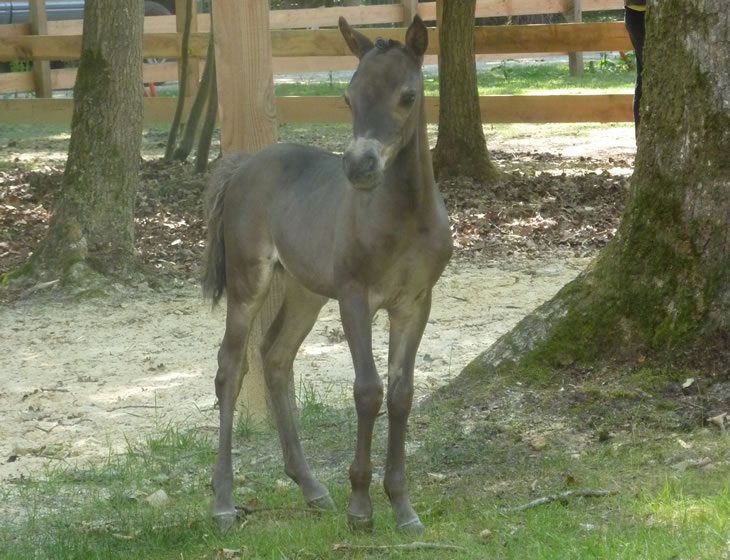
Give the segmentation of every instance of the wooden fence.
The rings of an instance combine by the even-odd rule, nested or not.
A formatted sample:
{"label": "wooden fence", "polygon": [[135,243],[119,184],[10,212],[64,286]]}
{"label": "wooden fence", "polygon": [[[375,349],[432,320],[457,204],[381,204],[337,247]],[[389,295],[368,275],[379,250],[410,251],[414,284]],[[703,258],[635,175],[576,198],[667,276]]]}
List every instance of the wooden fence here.
{"label": "wooden fence", "polygon": [[[362,29],[367,36],[403,40],[405,23],[410,10],[417,9],[420,16],[429,23],[436,19],[436,2],[401,1],[390,5],[270,11],[270,19],[274,73],[295,73],[352,69],[357,61],[350,54],[336,27],[339,16],[344,15],[352,25],[396,24],[400,26]],[[474,42],[478,59],[500,59],[584,52],[631,50],[631,45],[622,22],[475,27]],[[596,95],[573,95],[489,96],[481,97],[483,122],[628,122],[632,120],[631,94]],[[82,21],[47,22],[47,35],[32,35],[30,24],[0,25],[0,61],[25,60],[78,60],[80,52]],[[180,54],[180,33],[182,13],[175,16],[158,16],[145,18],[144,57],[170,61],[144,65],[144,82],[178,81],[177,59]],[[281,97],[276,99],[278,122],[350,122],[349,112],[340,97]],[[42,122],[70,122],[73,100],[66,98],[0,98],[0,122],[13,123]],[[563,13],[573,9],[573,0],[478,0],[476,17]],[[145,98],[145,122],[170,122],[176,100],[172,98]],[[0,73],[0,94],[33,91],[35,81],[31,72]],[[207,14],[197,14],[189,49],[193,57],[204,58],[207,48],[210,19]],[[69,89],[73,87],[76,69],[49,70],[52,89]],[[623,8],[623,0],[581,0],[583,12]],[[439,50],[438,32],[431,28],[426,63],[434,62]],[[427,112],[430,121],[438,122],[438,97],[428,97]],[[190,80],[197,76],[197,65],[192,65]]]}

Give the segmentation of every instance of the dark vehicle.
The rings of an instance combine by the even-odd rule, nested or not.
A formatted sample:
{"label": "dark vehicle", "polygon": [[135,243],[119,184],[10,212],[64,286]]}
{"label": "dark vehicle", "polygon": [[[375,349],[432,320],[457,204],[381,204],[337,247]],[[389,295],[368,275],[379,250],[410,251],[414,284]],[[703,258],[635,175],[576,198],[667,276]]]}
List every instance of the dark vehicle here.
{"label": "dark vehicle", "polygon": [[[83,19],[85,0],[46,0],[46,15],[48,21],[77,20]],[[30,22],[30,8],[28,0],[0,0],[0,25],[7,24],[21,24]],[[145,16],[158,16],[175,14],[175,0],[143,0]],[[0,62],[0,72],[7,72],[11,70],[11,65],[6,62]],[[198,12],[203,12],[206,0],[197,0]],[[51,60],[51,68],[61,68],[66,64]]]}
{"label": "dark vehicle", "polygon": [[[46,0],[46,6],[47,20],[52,21],[82,19],[84,10],[84,0]],[[25,0],[0,0],[0,24],[27,23],[30,19],[29,1]],[[145,0],[144,5],[144,12],[146,16],[166,15],[175,14],[175,0]],[[203,0],[198,0],[198,9],[202,12]]]}

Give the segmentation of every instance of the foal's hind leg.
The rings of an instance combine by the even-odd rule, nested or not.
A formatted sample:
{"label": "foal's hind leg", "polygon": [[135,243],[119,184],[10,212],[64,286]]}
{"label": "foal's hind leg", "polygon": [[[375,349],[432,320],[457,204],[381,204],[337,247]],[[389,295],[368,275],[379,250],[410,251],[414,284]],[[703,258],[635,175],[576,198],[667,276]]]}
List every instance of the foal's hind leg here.
{"label": "foal's hind leg", "polygon": [[215,386],[220,412],[219,445],[213,477],[211,482],[215,495],[212,516],[219,525],[225,528],[231,525],[236,519],[236,510],[233,502],[232,441],[233,418],[236,400],[240,391],[243,378],[247,371],[246,349],[252,323],[267,294],[271,279],[273,265],[268,262],[252,264],[244,269],[240,275],[229,274],[227,288],[227,310],[225,334],[218,353],[218,369],[215,381]]}
{"label": "foal's hind leg", "polygon": [[311,293],[288,275],[284,300],[279,312],[266,335],[262,348],[265,376],[275,416],[283,454],[285,472],[300,488],[306,501],[310,506],[322,509],[334,509],[334,504],[326,488],[312,474],[303,453],[298,436],[288,388],[293,376],[293,363],[298,349],[313,326],[321,309],[327,298]]}
{"label": "foal's hind leg", "polygon": [[387,400],[389,427],[386,467],[384,479],[384,488],[391,502],[398,529],[413,532],[421,532],[424,528],[411,505],[408,494],[405,472],[405,438],[408,418],[411,408],[414,389],[414,369],[415,357],[429,316],[431,297],[429,292],[419,299],[389,313],[390,325],[388,385]]}

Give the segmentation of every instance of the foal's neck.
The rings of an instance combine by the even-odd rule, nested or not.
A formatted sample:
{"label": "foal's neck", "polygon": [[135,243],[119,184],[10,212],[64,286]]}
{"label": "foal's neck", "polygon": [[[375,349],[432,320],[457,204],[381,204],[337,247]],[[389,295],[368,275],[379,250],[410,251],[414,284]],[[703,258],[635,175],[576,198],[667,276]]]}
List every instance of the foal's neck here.
{"label": "foal's neck", "polygon": [[397,192],[407,206],[404,210],[416,213],[423,209],[431,206],[437,193],[433,171],[431,155],[429,147],[426,123],[425,108],[422,101],[418,117],[419,121],[412,138],[403,148],[397,157],[398,161],[387,174],[386,180],[394,186],[392,192]]}

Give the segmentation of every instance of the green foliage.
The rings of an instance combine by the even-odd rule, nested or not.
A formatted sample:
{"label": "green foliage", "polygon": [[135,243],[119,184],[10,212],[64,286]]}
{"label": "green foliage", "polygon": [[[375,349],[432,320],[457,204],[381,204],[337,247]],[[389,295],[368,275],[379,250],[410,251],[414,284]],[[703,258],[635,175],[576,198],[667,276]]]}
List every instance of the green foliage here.
{"label": "green foliage", "polygon": [[[480,95],[510,95],[527,94],[537,92],[578,90],[607,91],[632,90],[634,74],[621,59],[614,61],[604,54],[598,65],[589,63],[583,76],[576,77],[570,76],[567,64],[527,64],[511,61],[505,61],[489,70],[480,71],[477,75],[477,84]],[[333,80],[331,75],[329,81],[317,82],[304,82],[277,84],[275,90],[276,96],[338,96],[343,94],[348,82]],[[438,76],[426,75],[424,83],[426,95],[438,95],[439,91]]]}
{"label": "green foliage", "polygon": [[27,72],[32,70],[32,62],[28,61],[21,61],[15,60],[13,61],[9,61],[10,71],[13,72]]}
{"label": "green foliage", "polygon": [[592,60],[588,61],[587,67],[585,69],[588,73],[594,74],[598,72],[623,72],[632,71],[635,67],[635,55],[632,51],[631,53],[624,53],[625,59],[620,57],[617,59],[613,60],[605,53],[601,53],[600,59],[597,63]]}

